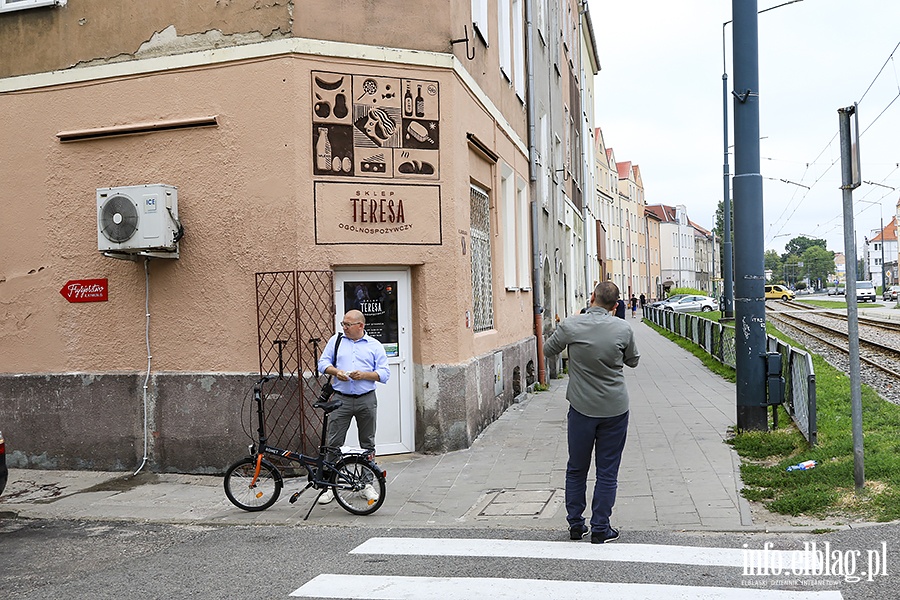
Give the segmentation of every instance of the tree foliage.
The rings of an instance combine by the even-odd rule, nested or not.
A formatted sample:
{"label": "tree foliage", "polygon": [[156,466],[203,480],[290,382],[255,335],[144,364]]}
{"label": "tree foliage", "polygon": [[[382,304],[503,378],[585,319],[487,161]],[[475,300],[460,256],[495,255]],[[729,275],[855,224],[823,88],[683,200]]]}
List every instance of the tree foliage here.
{"label": "tree foliage", "polygon": [[823,239],[811,238],[804,236],[798,236],[788,242],[785,247],[785,256],[790,254],[800,256],[809,248],[813,246],[818,246],[823,249],[827,249],[827,242]]}
{"label": "tree foliage", "polygon": [[776,250],[766,250],[764,257],[764,265],[765,269],[772,272],[772,281],[779,280],[783,277],[783,270],[782,268],[783,262]]}
{"label": "tree foliage", "polygon": [[802,261],[810,282],[814,284],[817,280],[823,284],[827,282],[830,274],[835,272],[834,252],[828,250],[822,245],[812,245],[805,250],[802,254]]}

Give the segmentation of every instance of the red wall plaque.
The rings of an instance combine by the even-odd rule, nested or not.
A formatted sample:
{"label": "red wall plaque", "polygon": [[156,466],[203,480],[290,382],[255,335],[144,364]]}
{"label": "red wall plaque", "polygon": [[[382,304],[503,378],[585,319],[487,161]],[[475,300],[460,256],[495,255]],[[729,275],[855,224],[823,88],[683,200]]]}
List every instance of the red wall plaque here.
{"label": "red wall plaque", "polygon": [[89,279],[71,280],[66,283],[60,291],[61,295],[67,299],[70,303],[85,302],[103,302],[108,300],[108,280],[105,278],[101,279]]}

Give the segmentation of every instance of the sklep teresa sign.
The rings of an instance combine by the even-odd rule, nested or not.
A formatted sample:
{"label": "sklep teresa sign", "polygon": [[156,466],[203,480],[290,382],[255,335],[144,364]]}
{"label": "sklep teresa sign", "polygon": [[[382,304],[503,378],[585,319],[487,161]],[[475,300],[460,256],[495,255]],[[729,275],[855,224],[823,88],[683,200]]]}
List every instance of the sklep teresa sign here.
{"label": "sklep teresa sign", "polygon": [[71,280],[66,283],[60,291],[61,295],[67,299],[70,303],[87,302],[103,302],[108,300],[108,280],[105,278],[101,279],[89,279]]}

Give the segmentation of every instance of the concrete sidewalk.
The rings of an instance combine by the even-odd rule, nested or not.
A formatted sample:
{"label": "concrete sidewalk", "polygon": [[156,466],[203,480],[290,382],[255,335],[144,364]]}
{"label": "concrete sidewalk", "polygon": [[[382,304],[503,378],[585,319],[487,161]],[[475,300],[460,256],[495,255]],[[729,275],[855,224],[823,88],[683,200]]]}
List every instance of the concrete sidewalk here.
{"label": "concrete sidewalk", "polygon": [[[834,524],[775,518],[762,509],[754,510],[739,494],[738,456],[724,440],[735,419],[735,386],[708,371],[697,358],[660,336],[638,319],[630,319],[642,357],[639,367],[625,370],[632,410],[613,522],[624,531],[653,529],[723,531],[773,529]],[[565,399],[567,379],[551,381],[550,391],[536,393],[510,408],[467,449],[442,455],[407,455],[379,457],[378,462],[388,472],[388,489],[384,507],[369,517],[355,517],[334,504],[314,507],[308,523],[319,525],[364,525],[370,527],[481,527],[566,529],[563,496],[566,457],[565,424],[568,405]],[[276,504],[264,512],[246,513],[230,504],[223,493],[222,477],[142,473],[133,478],[130,473],[13,470],[5,493],[0,499],[0,515],[12,513],[27,518],[142,521],[201,524],[301,524],[316,493],[309,489],[295,505],[286,501],[306,480],[289,480]]]}

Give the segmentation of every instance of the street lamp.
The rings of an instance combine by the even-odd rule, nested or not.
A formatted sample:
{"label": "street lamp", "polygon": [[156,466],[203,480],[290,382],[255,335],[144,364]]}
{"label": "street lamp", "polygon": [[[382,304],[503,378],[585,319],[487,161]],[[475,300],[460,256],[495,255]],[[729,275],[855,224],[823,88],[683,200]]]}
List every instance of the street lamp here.
{"label": "street lamp", "polygon": [[[733,21],[729,20],[723,23],[723,73],[722,77],[723,101],[724,161],[723,175],[724,179],[723,202],[723,262],[724,296],[723,319],[730,320],[734,318],[733,305],[733,265],[731,216],[730,180],[728,152],[729,148],[728,139],[728,80],[726,58],[726,42],[725,27]],[[803,0],[791,0],[772,7],[758,11],[758,15]]]}

